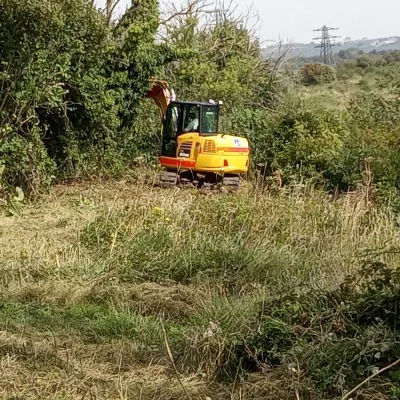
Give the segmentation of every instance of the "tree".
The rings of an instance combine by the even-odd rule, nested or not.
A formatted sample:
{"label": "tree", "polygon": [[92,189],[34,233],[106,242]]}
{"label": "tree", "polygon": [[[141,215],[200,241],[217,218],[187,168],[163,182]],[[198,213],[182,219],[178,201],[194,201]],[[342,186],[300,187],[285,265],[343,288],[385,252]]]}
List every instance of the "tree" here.
{"label": "tree", "polygon": [[172,9],[171,16],[164,16],[165,24],[162,28],[162,37],[178,49],[185,57],[180,63],[171,65],[164,72],[170,78],[181,96],[188,98],[201,98],[206,100],[213,98],[222,100],[227,104],[227,108],[240,105],[269,107],[275,101],[276,89],[276,75],[273,69],[274,65],[263,59],[260,44],[251,27],[251,15],[236,15],[235,8],[231,3],[227,6],[220,2],[216,7],[203,2],[195,1],[188,4],[186,9]]}
{"label": "tree", "polygon": [[374,62],[372,58],[369,56],[364,54],[357,57],[356,64],[359,68],[364,69],[368,68],[372,66],[373,66]]}
{"label": "tree", "polygon": [[36,192],[51,181],[51,175],[73,174],[94,171],[122,162],[124,136],[132,126],[138,103],[147,89],[147,79],[173,56],[166,44],[156,45],[155,38],[158,26],[158,2],[154,0],[136,0],[116,25],[108,25],[109,20],[86,0],[66,1],[60,0],[3,0],[0,6],[0,125],[1,129],[0,156],[5,166],[4,176],[12,184],[17,184],[32,192]]}
{"label": "tree", "polygon": [[335,79],[335,71],[331,67],[321,64],[307,64],[301,69],[300,73],[302,77],[303,81],[306,85],[314,85],[319,84],[323,82],[330,82]]}

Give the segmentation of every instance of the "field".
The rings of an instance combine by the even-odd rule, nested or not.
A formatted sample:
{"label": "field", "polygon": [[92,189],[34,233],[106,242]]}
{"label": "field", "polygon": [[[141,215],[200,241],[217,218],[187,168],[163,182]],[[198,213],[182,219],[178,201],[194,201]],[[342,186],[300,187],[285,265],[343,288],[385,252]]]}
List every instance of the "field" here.
{"label": "field", "polygon": [[[239,194],[207,193],[188,190],[164,190],[151,186],[152,171],[142,176],[116,181],[73,183],[56,186],[48,196],[26,207],[19,216],[0,219],[1,300],[0,317],[1,399],[182,399],[264,399],[320,398],[323,392],[307,357],[293,367],[289,349],[278,365],[256,358],[253,346],[256,333],[262,334],[265,326],[262,311],[271,299],[294,292],[328,293],[337,290],[347,275],[356,274],[369,252],[380,250],[379,260],[391,264],[399,260],[397,252],[381,250],[398,248],[400,241],[398,218],[388,210],[371,205],[363,190],[337,198],[303,187],[265,191],[255,183],[247,183]],[[391,398],[397,386],[384,381],[382,387],[365,385],[360,398]],[[321,321],[321,332],[315,333],[313,347],[320,352],[321,338],[327,333],[336,331],[330,321],[324,328]],[[341,386],[335,383],[336,396],[344,395],[346,385],[353,384],[351,379]],[[315,312],[310,298],[307,313]],[[303,370],[302,364],[306,359],[309,367]],[[354,384],[361,382],[354,375]]]}
{"label": "field", "polygon": [[[117,14],[118,0],[108,0],[106,9],[86,0],[1,0],[0,21],[0,399],[82,399],[323,400],[396,400],[400,398],[400,223],[400,52],[361,54],[357,49],[344,52],[335,69],[312,63],[294,71],[288,59],[264,60],[260,39],[254,35],[252,12],[236,16],[234,3],[189,0],[179,13],[174,1],[140,0]],[[219,130],[248,138],[251,148],[251,169],[239,193],[162,189],[153,186],[161,144],[160,117],[154,105],[148,105],[149,76],[167,80],[180,100],[223,100]]]}

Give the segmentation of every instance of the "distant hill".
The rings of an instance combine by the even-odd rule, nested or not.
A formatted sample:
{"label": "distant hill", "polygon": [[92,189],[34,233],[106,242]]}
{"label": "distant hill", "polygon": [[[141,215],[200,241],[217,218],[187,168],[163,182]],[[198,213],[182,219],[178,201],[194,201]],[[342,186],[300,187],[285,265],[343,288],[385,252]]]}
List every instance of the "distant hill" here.
{"label": "distant hill", "polygon": [[[365,53],[369,53],[375,51],[379,52],[381,51],[400,50],[400,36],[393,36],[393,37],[370,39],[365,38],[360,40],[351,40],[349,37],[341,41],[332,42],[336,45],[332,49],[334,53],[338,54],[341,50],[356,49]],[[280,47],[276,45],[267,47],[263,50],[266,58],[275,57],[282,53],[283,49],[291,48],[289,54],[292,57],[302,57],[306,58],[318,56],[320,52],[320,49],[315,47],[319,42],[312,42],[308,44],[298,43],[287,44]]]}

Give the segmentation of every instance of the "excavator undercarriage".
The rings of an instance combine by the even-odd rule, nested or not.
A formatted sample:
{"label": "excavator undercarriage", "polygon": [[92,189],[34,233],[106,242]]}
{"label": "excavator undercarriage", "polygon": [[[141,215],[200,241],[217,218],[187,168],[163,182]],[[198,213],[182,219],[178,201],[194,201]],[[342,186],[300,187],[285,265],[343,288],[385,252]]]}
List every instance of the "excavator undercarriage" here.
{"label": "excavator undercarriage", "polygon": [[165,170],[160,172],[159,182],[159,186],[166,188],[180,187],[187,188],[195,188],[200,189],[215,190],[223,187],[231,191],[238,191],[240,184],[240,179],[239,175],[231,175],[203,174],[193,171],[185,171],[181,172],[177,171]]}

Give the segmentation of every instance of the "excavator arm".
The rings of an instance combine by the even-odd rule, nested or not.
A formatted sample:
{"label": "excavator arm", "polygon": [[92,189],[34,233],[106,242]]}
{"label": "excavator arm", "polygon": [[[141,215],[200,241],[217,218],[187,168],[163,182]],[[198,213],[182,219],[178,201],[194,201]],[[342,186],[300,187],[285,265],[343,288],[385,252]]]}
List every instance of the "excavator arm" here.
{"label": "excavator arm", "polygon": [[169,103],[176,100],[176,96],[174,90],[169,86],[168,82],[152,78],[148,80],[153,87],[146,93],[145,97],[153,99],[155,103],[158,107],[160,112],[161,120],[163,121],[166,115],[167,110]]}

